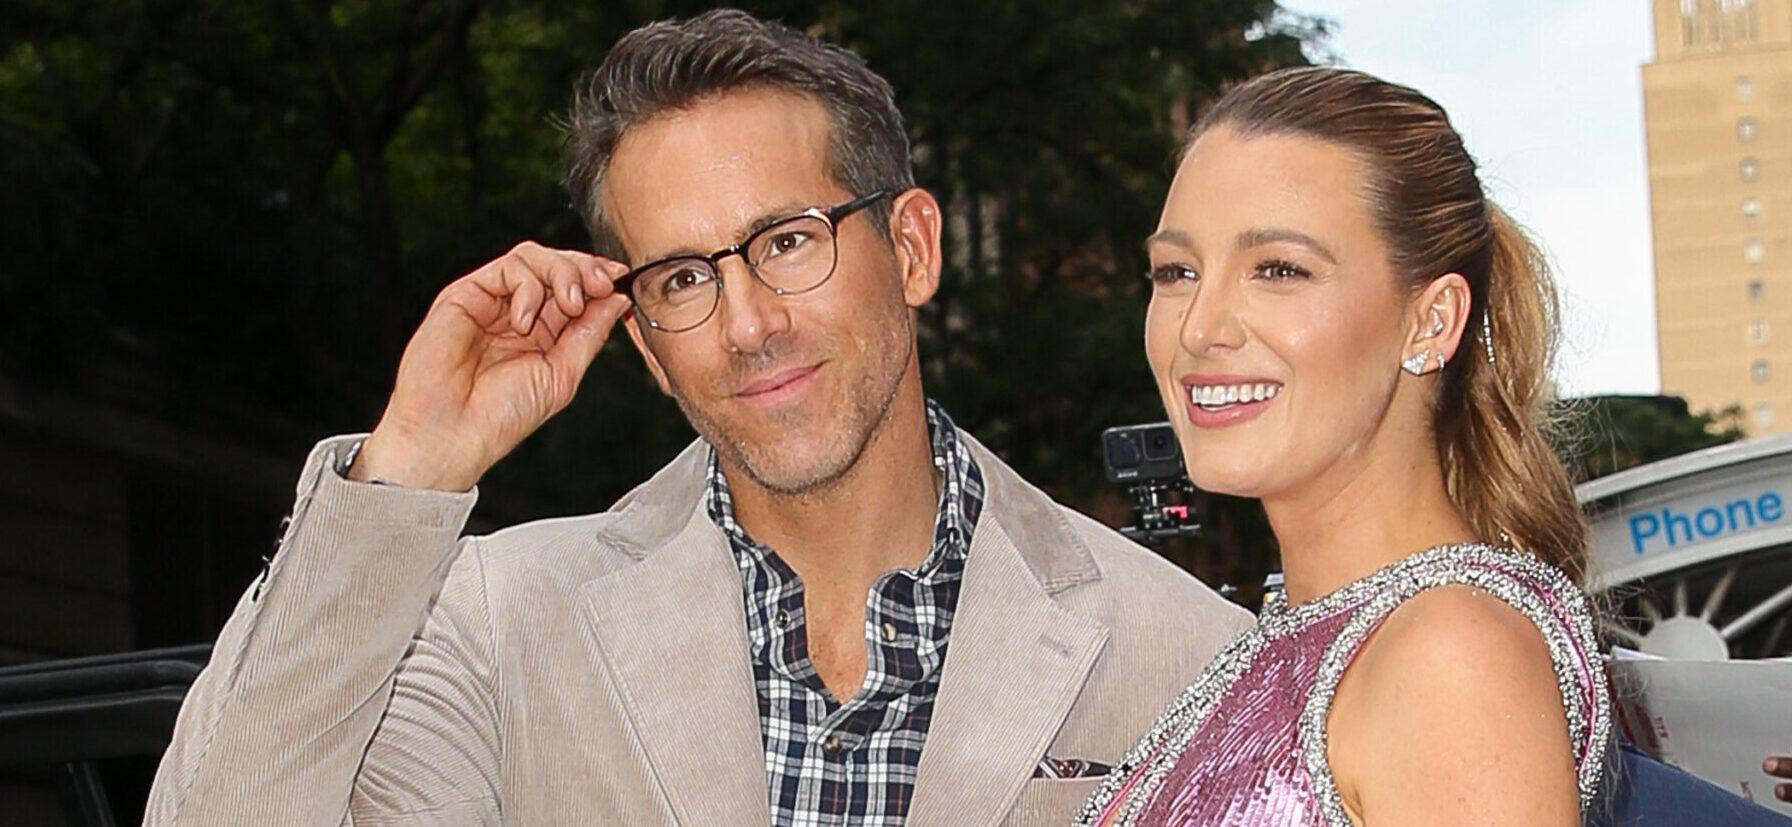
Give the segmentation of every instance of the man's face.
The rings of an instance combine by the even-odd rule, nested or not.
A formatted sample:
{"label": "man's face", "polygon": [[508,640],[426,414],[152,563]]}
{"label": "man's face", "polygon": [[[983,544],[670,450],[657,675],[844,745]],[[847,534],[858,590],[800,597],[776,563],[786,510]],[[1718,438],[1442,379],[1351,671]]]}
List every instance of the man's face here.
{"label": "man's face", "polygon": [[[912,251],[881,236],[863,211],[842,219],[837,228],[837,266],[831,278],[813,291],[781,297],[755,278],[738,255],[721,261],[721,295],[713,316],[694,329],[674,333],[652,329],[636,314],[627,328],[665,392],[673,396],[695,429],[716,447],[727,465],[745,471],[757,484],[782,493],[802,493],[830,483],[851,468],[882,422],[903,380],[915,381],[911,306],[926,299],[906,277]],[[757,228],[812,207],[828,208],[865,194],[847,191],[828,174],[829,118],[820,104],[804,96],[774,90],[741,90],[665,114],[628,131],[614,153],[605,179],[603,209],[634,267],[674,255],[704,255],[741,242]]]}

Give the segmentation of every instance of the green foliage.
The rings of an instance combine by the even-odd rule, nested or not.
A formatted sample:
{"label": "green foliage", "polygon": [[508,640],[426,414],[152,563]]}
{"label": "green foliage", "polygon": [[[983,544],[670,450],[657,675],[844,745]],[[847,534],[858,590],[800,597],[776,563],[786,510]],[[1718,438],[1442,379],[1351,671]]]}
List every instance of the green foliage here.
{"label": "green foliage", "polygon": [[1561,414],[1563,438],[1558,452],[1578,483],[1639,465],[1742,439],[1743,410],[1738,405],[1719,411],[1692,414],[1685,400],[1678,397],[1622,396],[1597,396],[1567,402]]}
{"label": "green foliage", "polygon": [[[558,181],[561,134],[554,126],[579,72],[600,60],[606,44],[647,19],[698,12],[710,4],[669,0],[603,4],[520,0],[139,0],[97,4],[17,0],[0,9],[0,185],[10,196],[0,231],[0,374],[152,412],[176,423],[292,456],[321,434],[371,426],[406,338],[439,286],[524,239],[583,247],[586,242]],[[949,265],[939,299],[922,314],[924,370],[930,392],[1030,477],[1076,505],[1112,497],[1099,482],[1098,432],[1109,425],[1163,418],[1142,357],[1143,239],[1153,228],[1188,112],[1228,81],[1302,59],[1302,45],[1323,39],[1324,22],[1290,16],[1264,0],[987,0],[975,2],[769,0],[749,7],[855,48],[894,85],[915,141],[919,179],[947,205]],[[691,436],[620,341],[599,362],[576,403],[494,472],[484,505],[491,520],[600,508],[660,465]]]}

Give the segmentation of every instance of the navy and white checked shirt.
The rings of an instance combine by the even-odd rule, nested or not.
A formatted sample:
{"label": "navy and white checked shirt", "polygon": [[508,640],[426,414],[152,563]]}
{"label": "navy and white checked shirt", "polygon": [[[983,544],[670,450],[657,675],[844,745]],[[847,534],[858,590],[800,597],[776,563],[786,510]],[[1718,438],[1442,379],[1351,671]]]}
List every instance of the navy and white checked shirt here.
{"label": "navy and white checked shirt", "polygon": [[773,549],[755,542],[735,520],[728,485],[710,452],[708,512],[730,541],[744,584],[747,628],[762,723],[772,819],[774,825],[903,825],[907,818],[919,759],[930,725],[966,559],[984,497],[982,474],[943,409],[930,400],[927,409],[934,465],[941,473],[943,488],[932,548],[919,569],[887,572],[877,579],[868,595],[865,632],[868,649],[867,675],[857,695],[841,704],[826,690],[809,656],[802,581]]}

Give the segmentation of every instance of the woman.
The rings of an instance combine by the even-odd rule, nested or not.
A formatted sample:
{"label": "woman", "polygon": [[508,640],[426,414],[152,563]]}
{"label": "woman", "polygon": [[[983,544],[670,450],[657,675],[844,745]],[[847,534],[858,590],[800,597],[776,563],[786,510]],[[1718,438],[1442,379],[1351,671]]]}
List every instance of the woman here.
{"label": "woman", "polygon": [[1084,808],[1083,824],[1569,825],[1598,799],[1610,750],[1610,707],[1587,600],[1577,586],[1587,532],[1569,482],[1544,435],[1555,298],[1539,252],[1484,194],[1473,162],[1441,108],[1416,91],[1344,69],[1303,68],[1268,74],[1232,90],[1195,126],[1149,249],[1153,295],[1147,317],[1147,353],[1194,482],[1206,490],[1261,498],[1282,551],[1286,593],[1270,597],[1257,626],[1228,647],[1165,714]]}

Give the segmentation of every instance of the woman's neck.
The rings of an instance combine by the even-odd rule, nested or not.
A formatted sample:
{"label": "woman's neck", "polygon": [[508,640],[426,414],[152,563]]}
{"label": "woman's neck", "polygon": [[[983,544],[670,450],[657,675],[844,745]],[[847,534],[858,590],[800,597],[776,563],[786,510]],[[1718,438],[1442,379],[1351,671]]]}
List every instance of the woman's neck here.
{"label": "woman's neck", "polygon": [[1441,544],[1476,540],[1473,531],[1450,500],[1440,462],[1428,442],[1399,451],[1368,449],[1344,460],[1298,488],[1263,498],[1265,510],[1281,548],[1285,590],[1291,606],[1314,600],[1420,550]]}

